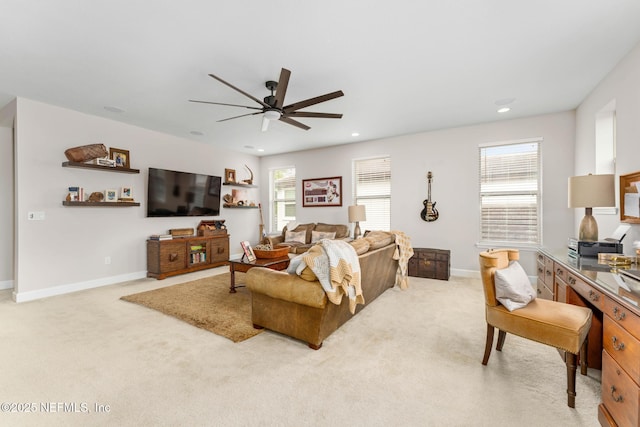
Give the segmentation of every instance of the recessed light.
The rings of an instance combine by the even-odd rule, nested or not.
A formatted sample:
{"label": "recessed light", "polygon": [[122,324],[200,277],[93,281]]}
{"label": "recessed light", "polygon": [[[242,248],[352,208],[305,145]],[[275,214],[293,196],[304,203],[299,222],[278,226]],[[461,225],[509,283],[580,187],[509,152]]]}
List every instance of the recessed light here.
{"label": "recessed light", "polygon": [[503,107],[499,109],[496,111],[499,113],[505,113],[511,110],[511,108],[509,107]]}
{"label": "recessed light", "polygon": [[356,137],[360,135],[358,132],[354,132],[350,135],[353,137]]}
{"label": "recessed light", "polygon": [[195,130],[192,130],[191,132],[190,130],[190,134],[197,136],[202,136],[204,135],[203,132]]}
{"label": "recessed light", "polygon": [[122,109],[114,106],[105,106],[104,109],[110,112],[115,113],[122,113],[126,111]]}
{"label": "recessed light", "polygon": [[258,148],[257,151],[259,152],[263,152],[266,151],[262,148]]}

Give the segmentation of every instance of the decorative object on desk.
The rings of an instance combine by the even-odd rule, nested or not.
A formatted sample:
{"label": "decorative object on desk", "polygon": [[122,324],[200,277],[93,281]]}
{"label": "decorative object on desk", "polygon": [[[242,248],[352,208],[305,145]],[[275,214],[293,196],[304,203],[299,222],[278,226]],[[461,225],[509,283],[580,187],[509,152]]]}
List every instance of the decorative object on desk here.
{"label": "decorative object on desk", "polygon": [[225,168],[225,183],[235,183],[236,181],[236,171],[233,169],[231,169]]}
{"label": "decorative object on desk", "polygon": [[109,157],[115,161],[115,166],[117,167],[130,168],[130,155],[128,150],[126,150],[110,147],[109,152]]}
{"label": "decorative object on desk", "polygon": [[579,240],[584,241],[598,241],[598,228],[597,223],[592,214],[592,207],[615,207],[615,192],[614,175],[610,174],[594,175],[590,174],[583,176],[576,176],[568,178],[568,208],[585,208],[585,216],[580,223],[579,232]]}
{"label": "decorative object on desk", "polygon": [[428,188],[428,198],[423,201],[424,207],[420,214],[421,218],[425,221],[430,222],[437,220],[439,216],[439,214],[435,207],[437,202],[431,202],[431,183],[433,176],[431,171],[427,172]]}
{"label": "decorative object on desk", "polygon": [[359,223],[361,221],[366,221],[366,211],[364,205],[356,205],[348,207],[348,219],[350,223],[355,223],[354,234],[354,239],[358,239],[361,235],[361,231]]}
{"label": "decorative object on desk", "polygon": [[252,185],[253,183],[254,174],[253,173],[251,169],[245,164],[245,168],[249,171],[250,175],[250,178],[248,179],[243,180],[242,182],[248,185]]}
{"label": "decorative object on desk", "polygon": [[80,146],[67,149],[64,153],[68,160],[72,162],[85,162],[91,160],[108,156],[109,153],[106,148],[104,144],[90,144],[88,145]]}
{"label": "decorative object on desk", "polygon": [[105,196],[104,200],[107,202],[117,202],[117,194],[116,190],[112,189],[108,189],[106,190],[105,191]]}
{"label": "decorative object on desk", "polygon": [[197,230],[198,236],[207,236],[224,235],[227,233],[226,229],[226,225],[224,225],[225,220],[203,220],[198,224]]}
{"label": "decorative object on desk", "polygon": [[252,262],[256,260],[256,256],[249,242],[250,241],[243,241],[240,243],[241,245],[245,256],[249,262]]}
{"label": "decorative object on desk", "polygon": [[92,192],[89,197],[88,201],[91,202],[101,202],[103,201],[105,196],[104,195],[102,192]]}
{"label": "decorative object on desk", "polygon": [[332,177],[328,178],[307,179],[302,180],[303,200],[303,207],[326,206],[342,206],[342,177]]}

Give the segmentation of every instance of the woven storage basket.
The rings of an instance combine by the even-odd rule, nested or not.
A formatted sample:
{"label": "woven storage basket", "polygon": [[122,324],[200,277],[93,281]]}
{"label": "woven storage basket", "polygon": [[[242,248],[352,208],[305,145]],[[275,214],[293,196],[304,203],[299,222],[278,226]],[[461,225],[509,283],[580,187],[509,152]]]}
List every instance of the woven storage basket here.
{"label": "woven storage basket", "polygon": [[254,248],[254,252],[257,258],[278,258],[282,257],[287,256],[289,249],[288,247],[284,247],[280,248],[276,248],[271,250],[260,250]]}
{"label": "woven storage basket", "polygon": [[104,144],[89,144],[91,145],[80,146],[67,149],[64,153],[68,160],[74,162],[84,162],[98,158],[102,158],[108,156],[108,152]]}

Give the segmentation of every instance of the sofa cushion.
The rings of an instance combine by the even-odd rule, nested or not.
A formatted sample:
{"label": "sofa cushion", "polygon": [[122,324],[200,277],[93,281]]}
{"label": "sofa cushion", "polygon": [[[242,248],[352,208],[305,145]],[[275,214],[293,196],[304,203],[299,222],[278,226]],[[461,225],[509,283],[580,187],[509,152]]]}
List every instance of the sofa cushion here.
{"label": "sofa cushion", "polygon": [[311,243],[315,243],[323,239],[334,239],[336,234],[335,230],[331,232],[327,231],[320,231],[312,230],[312,234]]}
{"label": "sofa cushion", "polygon": [[306,240],[306,230],[301,230],[303,231],[286,231],[285,234],[285,243],[292,243],[296,242],[298,243],[305,244]]}
{"label": "sofa cushion", "polygon": [[369,242],[370,246],[369,250],[374,250],[386,246],[395,241],[395,235],[392,233],[384,231],[369,231],[364,238]]}
{"label": "sofa cushion", "polygon": [[349,236],[349,226],[342,224],[336,224],[316,223],[314,230],[321,232],[336,232],[334,239],[343,239]]}
{"label": "sofa cushion", "polygon": [[360,255],[365,253],[369,251],[370,247],[370,244],[368,240],[361,238],[362,239],[357,239],[350,242],[350,243],[354,248],[357,254]]}

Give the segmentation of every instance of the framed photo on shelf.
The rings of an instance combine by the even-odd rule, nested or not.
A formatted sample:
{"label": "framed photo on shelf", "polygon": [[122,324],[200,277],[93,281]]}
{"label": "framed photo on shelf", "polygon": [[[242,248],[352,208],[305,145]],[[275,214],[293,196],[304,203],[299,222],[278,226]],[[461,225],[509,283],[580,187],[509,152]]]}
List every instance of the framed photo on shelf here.
{"label": "framed photo on shelf", "polygon": [[110,147],[109,152],[109,158],[115,161],[115,166],[117,167],[130,168],[130,158],[129,151],[121,149],[115,148]]}
{"label": "framed photo on shelf", "polygon": [[105,202],[117,202],[117,193],[115,189],[109,189],[105,190],[105,199],[104,197]]}
{"label": "framed photo on shelf", "polygon": [[249,242],[250,241],[242,241],[241,244],[244,254],[249,262],[253,262],[257,259],[256,258],[255,254]]}
{"label": "framed photo on shelf", "polygon": [[235,183],[236,181],[236,171],[233,169],[231,169],[225,168],[225,183]]}
{"label": "framed photo on shelf", "polygon": [[120,199],[124,200],[131,201],[133,200],[132,189],[131,187],[121,187],[120,195]]}
{"label": "framed photo on shelf", "polygon": [[326,206],[342,206],[342,181],[341,177],[329,177],[331,178],[302,179],[303,207]]}

